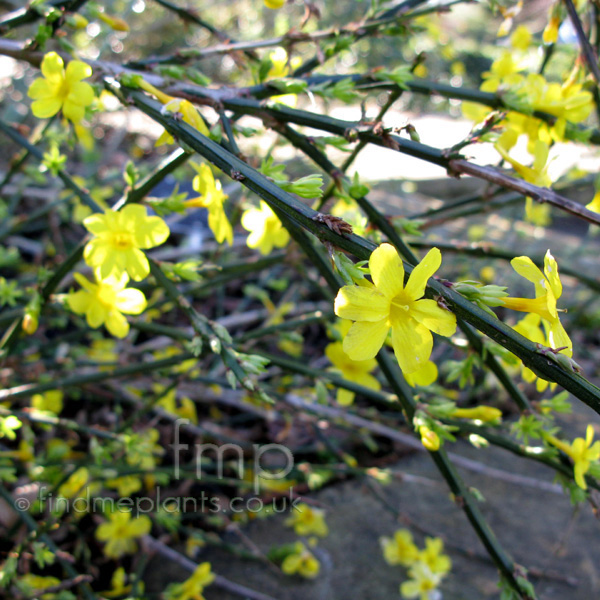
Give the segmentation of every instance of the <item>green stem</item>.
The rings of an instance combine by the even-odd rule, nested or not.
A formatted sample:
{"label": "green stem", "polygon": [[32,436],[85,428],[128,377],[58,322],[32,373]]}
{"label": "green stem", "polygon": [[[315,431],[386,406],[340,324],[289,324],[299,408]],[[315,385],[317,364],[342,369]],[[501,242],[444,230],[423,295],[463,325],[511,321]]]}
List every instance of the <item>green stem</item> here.
{"label": "green stem", "polygon": [[[294,196],[282,190],[254,169],[185,123],[178,122],[168,115],[163,115],[158,104],[139,92],[116,88],[114,83],[106,82],[107,87],[118,95],[124,94],[140,109],[162,125],[171,133],[226,173],[236,172],[241,175],[241,183],[259,195],[277,212],[286,214],[289,218],[321,239],[351,253],[360,260],[367,260],[376,245],[356,235],[339,235],[325,225],[314,220],[318,213],[302,203]],[[450,310],[520,358],[526,366],[539,373],[545,378],[558,383],[600,414],[600,389],[576,373],[563,369],[538,351],[536,345],[496,318],[491,316],[459,294],[434,279],[428,281],[428,295],[441,296]],[[413,147],[419,148],[423,145],[412,142]],[[408,265],[405,272],[410,273],[413,269]],[[320,117],[319,120],[331,118]],[[331,278],[331,272],[326,276]]]}

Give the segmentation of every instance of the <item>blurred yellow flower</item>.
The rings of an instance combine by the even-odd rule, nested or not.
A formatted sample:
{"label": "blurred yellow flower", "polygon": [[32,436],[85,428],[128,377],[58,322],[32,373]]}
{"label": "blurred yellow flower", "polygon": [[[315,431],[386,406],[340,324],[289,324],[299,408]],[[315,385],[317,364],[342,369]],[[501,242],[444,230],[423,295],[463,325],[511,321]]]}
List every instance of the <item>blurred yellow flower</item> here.
{"label": "blurred yellow flower", "polygon": [[242,226],[250,233],[247,240],[247,244],[249,248],[258,248],[261,254],[266,255],[272,251],[273,247],[280,248],[285,247],[289,241],[289,234],[269,205],[264,200],[260,200],[260,208],[251,208],[245,211],[242,216],[241,221]]}
{"label": "blurred yellow flower", "polygon": [[311,507],[304,503],[302,503],[293,509],[289,518],[285,520],[285,525],[293,527],[296,534],[303,536],[312,535],[316,535],[320,537],[326,537],[328,534],[328,528],[325,522],[325,514],[323,510]]}
{"label": "blurred yellow flower", "polygon": [[288,575],[298,574],[306,578],[311,579],[315,578],[318,574],[320,570],[320,563],[310,551],[301,542],[297,542],[294,546],[294,552],[288,555],[283,561],[281,568],[284,573]]}
{"label": "blurred yellow flower", "polygon": [[45,411],[57,415],[62,411],[63,405],[63,392],[59,390],[50,390],[40,394],[35,394],[32,398],[31,404],[34,409],[41,411]]}
{"label": "blurred yellow flower", "polygon": [[132,519],[130,511],[117,511],[108,515],[108,520],[98,526],[95,533],[96,537],[99,541],[106,542],[104,549],[104,554],[109,558],[117,559],[126,554],[134,554],[137,550],[137,546],[136,539],[149,533],[151,529],[151,521],[147,516],[143,515]]}
{"label": "blurred yellow flower", "polygon": [[165,600],[204,600],[202,593],[204,588],[212,583],[216,576],[211,570],[211,566],[209,562],[205,562],[198,565],[190,577],[182,583],[172,584],[166,589],[165,596]]}
{"label": "blurred yellow flower", "polygon": [[412,564],[418,559],[419,551],[413,540],[411,532],[406,529],[402,529],[395,532],[393,538],[384,537],[380,538],[380,545],[386,562],[391,565],[399,565],[408,566]]}

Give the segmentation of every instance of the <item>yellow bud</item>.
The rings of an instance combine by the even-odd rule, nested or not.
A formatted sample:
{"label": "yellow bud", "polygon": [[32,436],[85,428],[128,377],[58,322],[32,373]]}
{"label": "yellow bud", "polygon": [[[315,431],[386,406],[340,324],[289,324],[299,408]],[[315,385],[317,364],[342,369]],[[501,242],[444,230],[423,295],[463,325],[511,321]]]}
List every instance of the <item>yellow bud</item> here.
{"label": "yellow bud", "polygon": [[559,28],[561,23],[559,17],[553,16],[544,30],[543,35],[543,39],[544,43],[548,44],[552,43],[556,43],[558,39],[558,34]]}
{"label": "yellow bud", "polygon": [[117,31],[127,32],[130,30],[129,26],[123,19],[102,13],[98,13],[98,18],[105,23],[114,30]]}
{"label": "yellow bud", "polygon": [[264,0],[264,3],[267,8],[272,9],[277,9],[281,8],[285,4],[286,0]]}
{"label": "yellow bud", "polygon": [[81,15],[77,13],[73,13],[68,16],[66,21],[68,25],[76,29],[82,29],[86,28],[89,22],[86,18]]}
{"label": "yellow bud", "polygon": [[424,447],[428,450],[432,452],[439,450],[440,446],[440,440],[437,434],[428,427],[426,426],[419,426],[419,433],[421,437],[421,441]]}
{"label": "yellow bud", "polygon": [[27,335],[31,335],[35,333],[38,327],[39,322],[37,317],[30,313],[24,315],[22,323],[22,329]]}
{"label": "yellow bud", "polygon": [[502,417],[502,413],[498,408],[482,405],[471,408],[458,408],[453,411],[452,417],[483,421],[484,422],[490,422],[498,420]]}

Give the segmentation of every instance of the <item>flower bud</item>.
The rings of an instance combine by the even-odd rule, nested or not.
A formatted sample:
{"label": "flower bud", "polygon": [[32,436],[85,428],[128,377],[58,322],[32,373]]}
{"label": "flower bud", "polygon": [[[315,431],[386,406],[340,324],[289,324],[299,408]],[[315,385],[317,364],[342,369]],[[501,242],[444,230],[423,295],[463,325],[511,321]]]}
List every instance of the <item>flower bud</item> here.
{"label": "flower bud", "polygon": [[424,447],[431,452],[439,451],[440,445],[440,440],[438,435],[432,430],[428,427],[423,425],[419,427],[419,433],[421,437],[421,441]]}

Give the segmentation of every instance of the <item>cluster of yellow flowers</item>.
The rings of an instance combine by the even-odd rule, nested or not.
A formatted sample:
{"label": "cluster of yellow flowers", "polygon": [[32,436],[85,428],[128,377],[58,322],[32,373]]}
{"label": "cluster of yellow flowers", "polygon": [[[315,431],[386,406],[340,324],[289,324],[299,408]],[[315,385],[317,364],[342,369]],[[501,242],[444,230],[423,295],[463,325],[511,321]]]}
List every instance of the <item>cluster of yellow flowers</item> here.
{"label": "cluster of yellow flowers", "polygon": [[[334,306],[335,315],[353,322],[341,324],[342,344],[338,342],[327,345],[326,355],[347,380],[379,390],[378,384],[370,374],[375,366],[373,359],[386,341],[390,328],[392,333],[392,345],[400,367],[411,384],[428,385],[437,378],[437,370],[430,360],[433,344],[432,332],[445,336],[452,336],[456,329],[456,317],[434,300],[423,299],[427,282],[441,265],[441,252],[434,247],[413,270],[405,287],[403,263],[395,248],[385,242],[374,250],[369,260],[369,268],[373,283],[363,279],[359,285],[348,285],[339,290]],[[535,285],[535,299],[504,297],[498,299],[498,304],[512,310],[529,313],[517,326],[517,330],[532,341],[541,343],[568,357],[572,356],[572,343],[560,320],[557,302],[563,292],[556,261],[549,250],[545,257],[544,274],[528,256],[516,257],[511,263],[516,272]],[[342,391],[337,397],[341,404],[352,403],[353,395]],[[532,381],[533,372],[525,368],[525,380]]]}
{"label": "cluster of yellow flowers", "polygon": [[395,566],[399,565],[408,569],[408,580],[402,583],[400,587],[400,592],[403,598],[411,599],[416,597],[420,600],[432,600],[439,597],[438,589],[443,579],[450,571],[452,564],[450,558],[443,553],[443,543],[441,539],[426,537],[425,542],[425,548],[421,550],[415,544],[411,533],[406,529],[402,529],[395,532],[393,538],[383,537],[379,539],[384,558],[388,564]]}
{"label": "cluster of yellow flowers", "polygon": [[[511,49],[505,49],[493,63],[489,71],[483,74],[484,80],[481,86],[481,91],[501,94],[509,104],[522,107],[522,111],[509,111],[502,124],[504,130],[495,144],[496,150],[515,170],[520,177],[537,186],[548,187],[552,182],[547,172],[549,150],[552,143],[564,141],[567,123],[577,124],[583,122],[590,114],[594,105],[592,93],[586,90],[580,82],[580,70],[578,66],[563,83],[548,82],[542,74],[526,73],[524,63],[517,57],[529,49],[533,37],[525,25],[520,25],[510,38]],[[526,203],[526,217],[529,221],[542,226],[550,224],[548,205],[535,205],[529,197]],[[528,137],[527,149],[533,160],[531,166],[526,166],[509,155],[521,135]],[[484,107],[467,102],[463,106],[463,113],[477,122],[483,121],[490,110]],[[552,125],[532,115],[536,110],[556,117]]]}
{"label": "cluster of yellow flowers", "polygon": [[[293,509],[291,516],[285,521],[285,525],[293,527],[296,534],[302,536],[311,536],[308,541],[308,546],[314,548],[317,543],[317,537],[326,537],[329,532],[325,519],[325,514],[323,510],[312,507],[304,503],[302,503]],[[292,546],[292,551],[287,554],[281,565],[282,571],[288,575],[296,574],[309,579],[316,578],[320,571],[320,562],[303,542],[299,541]]]}
{"label": "cluster of yellow flowers", "polygon": [[88,325],[93,328],[97,328],[104,324],[109,332],[116,337],[121,338],[125,337],[129,331],[129,325],[124,315],[128,314],[139,315],[146,307],[146,298],[140,290],[125,287],[130,278],[138,282],[148,276],[150,270],[149,263],[142,249],[148,249],[162,244],[169,235],[169,228],[161,218],[156,216],[148,216],[146,208],[140,205],[127,205],[119,211],[107,210],[104,214],[96,213],[84,219],[83,224],[94,237],[86,244],[84,251],[84,260],[94,271],[95,283],[78,273],[73,276],[83,289],[68,294],[67,301],[69,308],[78,314],[85,315]]}

